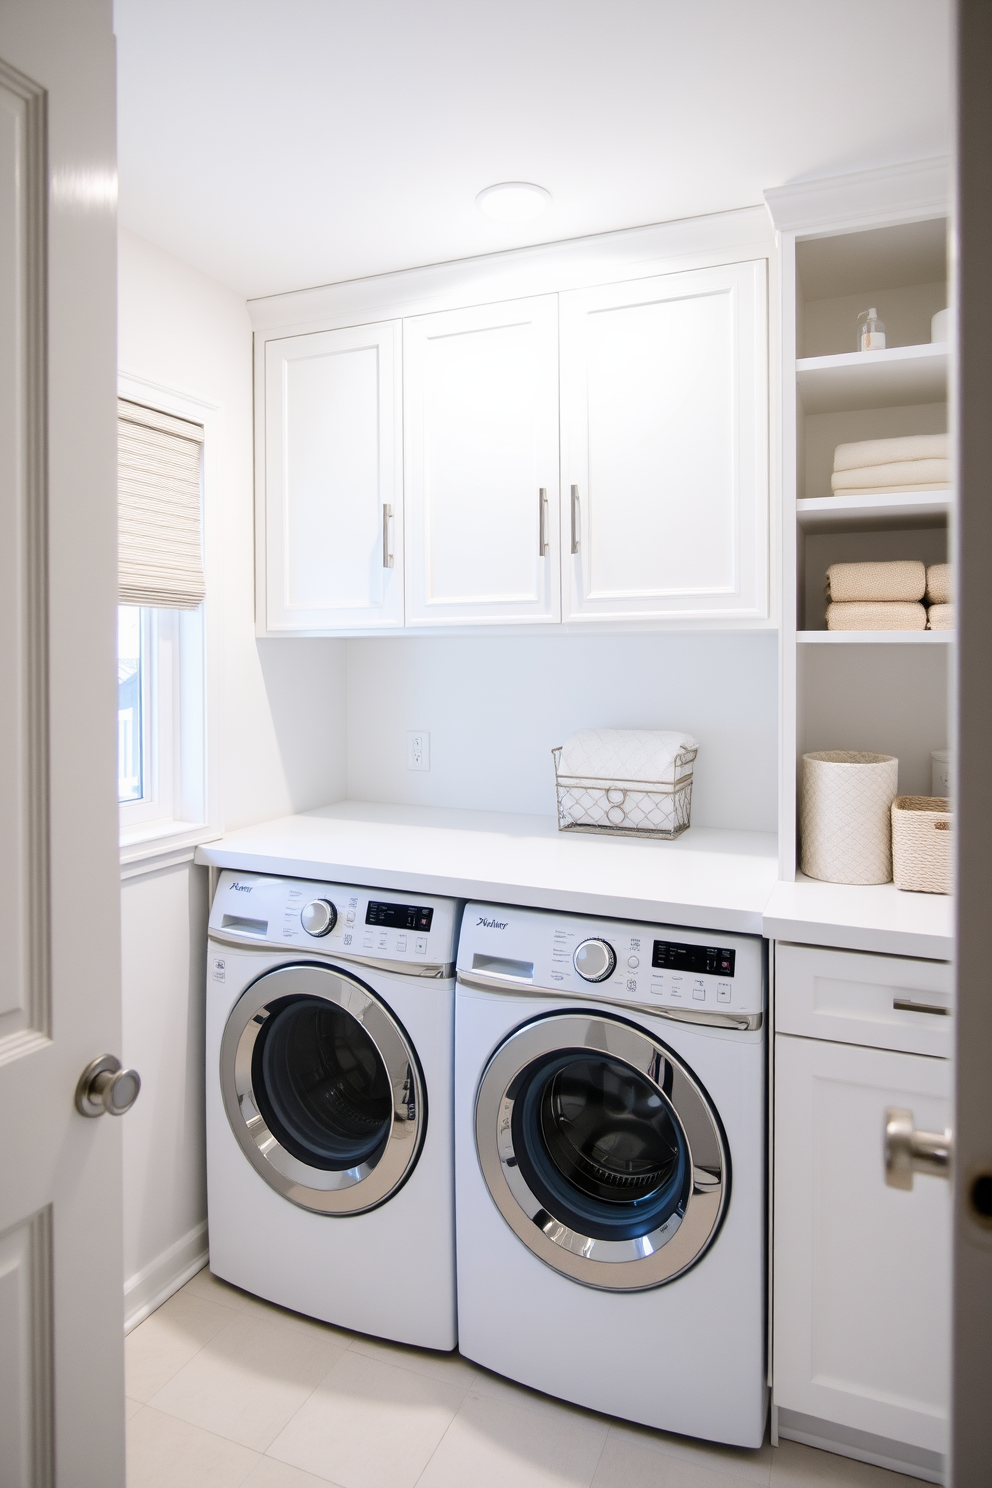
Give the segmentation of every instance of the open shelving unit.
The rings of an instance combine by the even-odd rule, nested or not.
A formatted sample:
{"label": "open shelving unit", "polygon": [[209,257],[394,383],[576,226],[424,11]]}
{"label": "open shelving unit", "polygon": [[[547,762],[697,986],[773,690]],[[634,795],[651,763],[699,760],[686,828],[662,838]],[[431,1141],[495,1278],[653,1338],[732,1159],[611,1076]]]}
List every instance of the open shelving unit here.
{"label": "open shelving unit", "polygon": [[[945,561],[955,493],[945,488],[833,496],[831,486],[834,449],[841,443],[947,430],[947,393],[952,347],[930,341],[931,316],[948,305],[946,208],[908,201],[874,213],[860,210],[860,202],[835,222],[823,214],[807,226],[794,221],[781,228],[782,276],[783,621],[781,634],[782,780],[780,803],[780,873],[786,881],[795,877],[798,861],[796,802],[801,754],[815,749],[856,749],[894,754],[900,761],[899,792],[930,794],[930,752],[948,743],[947,700],[952,631],[826,631],[825,570],[834,562],[918,558],[927,564]],[[862,354],[856,347],[858,313],[875,306],[886,326],[887,349]]]}

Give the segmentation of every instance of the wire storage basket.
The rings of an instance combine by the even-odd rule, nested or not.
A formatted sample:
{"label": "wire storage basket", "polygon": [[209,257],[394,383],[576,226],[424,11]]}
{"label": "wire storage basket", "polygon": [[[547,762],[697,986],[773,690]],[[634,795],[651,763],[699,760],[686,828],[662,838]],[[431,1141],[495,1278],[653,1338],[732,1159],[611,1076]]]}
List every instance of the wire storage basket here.
{"label": "wire storage basket", "polygon": [[559,830],[634,837],[676,838],[689,827],[693,776],[692,766],[698,752],[697,747],[686,747],[673,756],[668,779],[651,780],[562,773],[560,766],[563,746],[552,749],[555,771]]}

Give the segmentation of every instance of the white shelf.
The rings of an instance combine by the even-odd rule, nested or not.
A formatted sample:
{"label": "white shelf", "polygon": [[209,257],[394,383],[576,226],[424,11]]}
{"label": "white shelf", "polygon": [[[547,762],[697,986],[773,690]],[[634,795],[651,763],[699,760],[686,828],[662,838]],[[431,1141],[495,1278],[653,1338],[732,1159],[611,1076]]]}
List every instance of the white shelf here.
{"label": "white shelf", "polygon": [[943,401],[947,396],[948,348],[946,342],[868,352],[853,352],[834,356],[796,359],[796,376],[800,398],[807,413],[821,413],[868,408],[891,407]]}
{"label": "white shelf", "polygon": [[934,519],[937,525],[947,520],[951,507],[952,493],[948,490],[896,492],[873,495],[855,495],[800,499],[796,502],[797,521],[809,533],[839,528],[848,530],[859,527],[901,527],[907,524],[919,526],[927,519]]}
{"label": "white shelf", "polygon": [[955,638],[955,631],[847,631],[801,630],[796,633],[797,643],[814,644],[891,644],[941,645],[951,643]]}
{"label": "white shelf", "polygon": [[781,882],[774,887],[764,912],[764,934],[770,938],[886,954],[949,960],[954,956],[954,902],[951,896],[899,891],[893,883],[871,886],[855,886],[827,883],[809,879],[799,873],[795,882]]}

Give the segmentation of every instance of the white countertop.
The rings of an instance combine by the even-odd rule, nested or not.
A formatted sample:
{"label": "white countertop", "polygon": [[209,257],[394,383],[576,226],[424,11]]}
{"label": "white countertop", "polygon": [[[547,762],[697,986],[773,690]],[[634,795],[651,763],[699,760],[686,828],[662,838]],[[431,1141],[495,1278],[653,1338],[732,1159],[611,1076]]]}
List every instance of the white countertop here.
{"label": "white countertop", "polygon": [[871,886],[853,886],[821,882],[799,875],[795,882],[777,882],[764,909],[764,934],[771,939],[940,960],[953,960],[954,904],[952,896],[899,891],[893,883]]}
{"label": "white countertop", "polygon": [[777,848],[775,835],[693,827],[673,841],[558,832],[555,817],[351,802],[340,803],[239,831],[197,849],[197,861],[210,865],[577,912],[761,935],[763,910],[777,877]]}
{"label": "white countertop", "polygon": [[795,883],[779,882],[776,835],[693,827],[672,842],[559,832],[554,817],[355,802],[344,802],[238,831],[196,849],[196,861],[207,865],[582,913],[763,935],[767,938],[948,961],[953,956],[953,901],[949,896],[903,893],[891,884],[869,887],[828,884],[800,877]]}

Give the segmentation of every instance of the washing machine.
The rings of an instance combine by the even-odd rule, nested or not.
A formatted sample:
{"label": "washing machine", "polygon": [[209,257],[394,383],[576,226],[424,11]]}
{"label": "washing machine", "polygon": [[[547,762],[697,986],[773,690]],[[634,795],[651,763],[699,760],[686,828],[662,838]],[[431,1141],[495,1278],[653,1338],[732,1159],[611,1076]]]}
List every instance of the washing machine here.
{"label": "washing machine", "polygon": [[206,1009],[207,1182],[210,1268],[216,1275],[264,1299],[350,1329],[423,1347],[450,1350],[456,1344],[452,1108],[454,957],[460,905],[453,900],[226,870],[220,876],[209,916]]}
{"label": "washing machine", "polygon": [[766,1419],[766,1138],[765,959],[760,938],[473,903],[465,907],[456,963],[456,1206],[459,1348],[466,1356],[507,1377],[580,1405],[664,1430],[747,1447],[762,1444]]}

